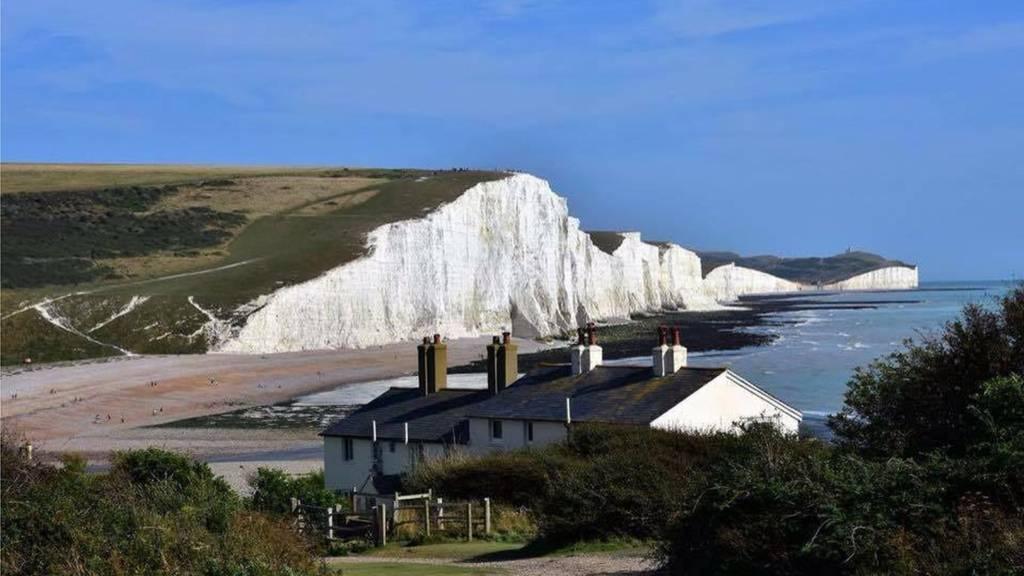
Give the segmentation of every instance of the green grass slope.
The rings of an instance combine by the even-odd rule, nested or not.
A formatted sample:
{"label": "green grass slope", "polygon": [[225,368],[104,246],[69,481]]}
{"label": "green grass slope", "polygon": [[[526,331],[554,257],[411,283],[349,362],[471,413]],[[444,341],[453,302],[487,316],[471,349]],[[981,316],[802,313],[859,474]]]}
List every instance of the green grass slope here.
{"label": "green grass slope", "polygon": [[[478,183],[503,177],[501,172],[302,168],[40,165],[4,164],[1,168],[3,197],[0,212],[3,240],[0,251],[2,363],[9,364],[25,358],[59,360],[119,353],[113,345],[137,352],[160,353],[202,352],[209,343],[203,328],[209,313],[231,322],[242,322],[238,307],[284,286],[305,281],[365,254],[367,233],[385,223],[423,216]],[[40,303],[63,327],[56,327],[32,306]]]}
{"label": "green grass slope", "polygon": [[876,254],[860,251],[851,251],[829,257],[813,257],[787,258],[768,255],[744,257],[732,252],[698,251],[704,276],[717,267],[731,263],[744,267],[764,272],[784,279],[807,284],[827,284],[883,268],[897,266],[912,267],[912,265],[896,260],[887,259]]}

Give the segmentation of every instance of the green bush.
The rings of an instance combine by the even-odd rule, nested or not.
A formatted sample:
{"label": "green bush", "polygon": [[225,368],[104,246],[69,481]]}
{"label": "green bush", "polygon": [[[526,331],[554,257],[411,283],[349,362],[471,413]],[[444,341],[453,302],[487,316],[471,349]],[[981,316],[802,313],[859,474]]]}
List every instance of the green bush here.
{"label": "green bush", "polygon": [[480,457],[471,457],[462,453],[455,452],[443,458],[427,460],[416,467],[415,471],[403,478],[402,486],[404,492],[419,493],[431,490],[437,495],[457,500],[479,500],[490,497],[493,501],[516,506],[529,506],[537,501],[538,497],[548,489],[548,477],[545,459],[551,451],[524,452],[493,453]]}
{"label": "green bush", "polygon": [[984,382],[997,377],[1024,374],[1024,287],[1018,287],[999,300],[997,309],[991,310],[975,305],[966,305],[960,318],[948,323],[942,333],[924,337],[921,342],[907,341],[902,349],[856,372],[849,384],[842,411],[829,420],[838,444],[863,454],[875,456],[914,456],[938,449],[961,455],[985,433],[983,423],[971,418],[968,407]]}
{"label": "green bush", "polygon": [[574,428],[557,467],[549,468],[547,489],[535,504],[540,534],[549,541],[560,543],[576,540],[632,538],[645,539],[656,536],[664,526],[667,512],[675,509],[686,487],[694,478],[693,464],[702,458],[703,442],[716,443],[718,439],[712,436],[702,438],[670,432],[633,427],[582,426]]}
{"label": "green bush", "polygon": [[658,546],[661,558],[673,572],[702,574],[1008,574],[1024,569],[1020,544],[1024,542],[1024,528],[1018,511],[1001,508],[983,495],[959,485],[959,462],[936,456],[919,462],[909,459],[870,460],[832,449],[823,443],[793,439],[760,429],[743,437],[741,452],[723,453],[707,463],[707,473],[702,482],[687,493]]}
{"label": "green bush", "polygon": [[340,505],[347,507],[350,503],[347,498],[338,495],[326,488],[323,470],[293,477],[278,469],[260,468],[247,480],[252,492],[251,502],[254,509],[274,513],[286,513],[291,511],[291,498],[298,498],[303,504],[324,507]]}
{"label": "green bush", "polygon": [[556,544],[579,539],[652,538],[665,526],[666,511],[674,509],[687,483],[692,482],[695,466],[720,444],[735,441],[733,435],[698,436],[634,427],[581,425],[574,427],[568,443],[540,449],[499,453],[476,457],[460,454],[426,462],[403,480],[403,490],[416,492],[432,489],[435,494],[454,499],[479,499],[490,497],[495,503],[528,510],[536,522],[538,536],[549,543]]}
{"label": "green bush", "polygon": [[768,430],[753,430],[712,450],[685,494],[658,547],[662,559],[672,571],[700,574],[817,573],[858,574],[1024,574],[1024,342],[1024,288],[1019,287],[1000,300],[996,312],[971,305],[940,334],[916,343],[908,341],[902,350],[857,372],[850,384],[843,411],[831,420],[838,446],[780,436]]}
{"label": "green bush", "polygon": [[18,440],[5,433],[0,445],[2,460],[2,520],[3,546],[0,555],[0,569],[5,574],[119,575],[124,574],[192,574],[246,576],[315,574],[312,550],[288,525],[285,519],[245,509],[241,500],[203,464],[159,450],[132,451],[116,454],[110,473],[86,475],[82,459],[66,458],[62,467],[27,460],[17,451]]}

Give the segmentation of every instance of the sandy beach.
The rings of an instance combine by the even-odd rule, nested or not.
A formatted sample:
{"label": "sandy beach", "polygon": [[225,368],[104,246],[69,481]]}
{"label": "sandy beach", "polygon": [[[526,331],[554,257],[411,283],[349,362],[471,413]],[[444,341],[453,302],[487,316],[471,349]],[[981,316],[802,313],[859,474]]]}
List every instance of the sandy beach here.
{"label": "sandy beach", "polygon": [[[320,440],[312,430],[251,430],[170,428],[149,428],[162,423],[238,409],[287,401],[295,397],[348,384],[403,376],[416,373],[416,348],[412,342],[358,350],[337,350],[258,355],[216,354],[171,356],[138,356],[68,364],[7,368],[2,374],[1,422],[30,439],[39,457],[48,458],[67,451],[85,455],[91,463],[104,463],[110,451],[155,446],[186,452],[210,462],[218,472],[252,469],[259,463],[300,471],[321,466]],[[457,366],[481,358],[489,339],[483,337],[449,341],[449,366]],[[530,352],[543,347],[538,342],[520,340],[521,351]]]}

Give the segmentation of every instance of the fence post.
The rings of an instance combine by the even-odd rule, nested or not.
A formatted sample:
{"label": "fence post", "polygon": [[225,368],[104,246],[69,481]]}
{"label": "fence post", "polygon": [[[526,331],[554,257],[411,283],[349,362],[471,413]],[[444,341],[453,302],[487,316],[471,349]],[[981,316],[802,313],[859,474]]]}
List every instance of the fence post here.
{"label": "fence post", "polygon": [[444,512],[443,499],[438,497],[437,502],[437,506],[438,520],[437,524],[439,530],[444,530]]}
{"label": "fence post", "polygon": [[353,487],[351,494],[351,507],[350,509],[352,513],[358,512],[357,507],[357,487]]}
{"label": "fence post", "polygon": [[378,504],[378,546],[385,546],[387,542],[387,520],[386,505],[382,504]]}
{"label": "fence post", "polygon": [[491,502],[489,497],[484,498],[485,513],[485,534],[491,534]]}
{"label": "fence post", "polygon": [[294,516],[294,521],[296,529],[300,533],[304,533],[304,515],[301,509],[301,503],[299,499],[291,496],[290,501],[291,510]]}
{"label": "fence post", "polygon": [[326,511],[327,517],[327,540],[334,540],[334,518],[335,506],[329,506]]}
{"label": "fence post", "polygon": [[392,524],[397,526],[399,521],[399,510],[401,506],[400,502],[400,493],[395,491],[394,495],[393,506],[392,505],[391,516]]}
{"label": "fence post", "polygon": [[472,519],[473,521],[472,512],[472,503],[467,501],[467,519],[466,523],[467,527],[467,537],[468,541],[473,541],[473,530]]}
{"label": "fence post", "polygon": [[431,534],[430,523],[430,502],[429,498],[424,501],[424,514],[425,532],[425,536],[429,538]]}

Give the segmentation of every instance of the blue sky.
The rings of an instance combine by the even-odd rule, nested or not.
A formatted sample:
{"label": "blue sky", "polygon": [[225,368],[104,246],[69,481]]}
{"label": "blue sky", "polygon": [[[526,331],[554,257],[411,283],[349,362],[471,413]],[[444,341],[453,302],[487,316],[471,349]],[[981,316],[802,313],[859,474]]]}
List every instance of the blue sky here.
{"label": "blue sky", "polygon": [[514,167],[548,178],[588,229],[637,229],[650,239],[668,239],[695,248],[789,255],[828,255],[852,246],[919,263],[924,279],[1024,278],[1024,1],[860,0],[538,2],[240,1],[177,2],[144,0],[69,2],[31,0],[2,5],[2,160],[11,161],[250,163],[444,167]]}

